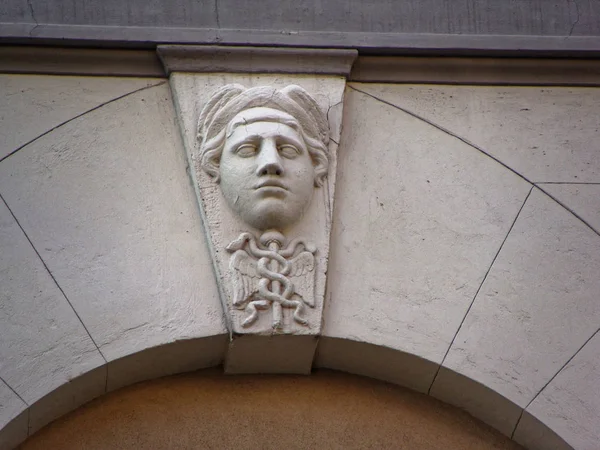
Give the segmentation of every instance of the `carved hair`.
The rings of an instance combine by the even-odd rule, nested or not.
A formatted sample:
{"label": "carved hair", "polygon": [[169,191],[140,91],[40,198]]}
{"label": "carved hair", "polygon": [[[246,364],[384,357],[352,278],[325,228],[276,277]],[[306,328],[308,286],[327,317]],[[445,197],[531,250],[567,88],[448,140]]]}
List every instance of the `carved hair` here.
{"label": "carved hair", "polygon": [[200,144],[200,166],[218,182],[220,175],[220,160],[227,136],[237,124],[230,124],[236,115],[247,109],[262,107],[284,112],[279,117],[271,116],[265,117],[264,121],[278,121],[298,130],[306,145],[315,169],[315,185],[321,187],[328,173],[329,157],[328,146],[329,140],[329,132],[327,120],[314,99],[301,87],[294,85],[288,86],[280,90],[266,86],[256,87],[247,89],[240,84],[230,84],[221,88],[212,95],[200,114],[197,136]]}

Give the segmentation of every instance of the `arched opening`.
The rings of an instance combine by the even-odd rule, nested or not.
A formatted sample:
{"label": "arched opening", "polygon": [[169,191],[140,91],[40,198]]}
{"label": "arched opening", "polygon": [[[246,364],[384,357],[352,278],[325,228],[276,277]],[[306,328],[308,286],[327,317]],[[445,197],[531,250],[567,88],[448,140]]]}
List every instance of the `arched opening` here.
{"label": "arched opening", "polygon": [[447,448],[516,450],[522,447],[466,413],[425,395],[383,382],[327,370],[317,370],[310,376],[288,375],[249,375],[227,376],[215,368],[138,383],[105,395],[59,419],[32,436],[21,446],[23,450],[55,448],[68,449],[84,449],[145,448],[149,449],[204,448],[392,448],[418,450]]}

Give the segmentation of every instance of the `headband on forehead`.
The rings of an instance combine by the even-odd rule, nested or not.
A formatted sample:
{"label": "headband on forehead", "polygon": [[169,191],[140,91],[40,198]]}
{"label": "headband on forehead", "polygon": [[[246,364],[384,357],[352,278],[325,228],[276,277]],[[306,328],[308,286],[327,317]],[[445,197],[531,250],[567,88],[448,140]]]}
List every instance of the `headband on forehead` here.
{"label": "headband on forehead", "polygon": [[327,120],[314,99],[302,88],[296,85],[290,85],[280,90],[266,86],[255,87],[247,89],[239,84],[229,84],[216,91],[211,97],[201,112],[198,125],[198,138],[201,142],[206,142],[218,135],[236,115],[245,110],[258,107],[265,107],[275,109],[286,113],[292,116],[298,121],[304,132],[311,137],[320,141],[327,147],[329,140],[329,132]]}

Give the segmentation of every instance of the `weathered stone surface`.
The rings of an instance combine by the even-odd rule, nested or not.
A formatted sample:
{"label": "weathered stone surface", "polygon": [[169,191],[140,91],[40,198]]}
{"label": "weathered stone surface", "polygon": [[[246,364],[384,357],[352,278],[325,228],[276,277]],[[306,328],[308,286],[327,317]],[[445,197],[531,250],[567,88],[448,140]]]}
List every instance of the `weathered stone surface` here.
{"label": "weathered stone surface", "polygon": [[204,368],[222,365],[230,336],[223,334],[218,335],[186,340],[182,340],[141,351],[110,362],[108,368],[107,390],[112,391],[141,381],[163,377],[168,375],[192,371]]}
{"label": "weathered stone surface", "polygon": [[547,192],[557,200],[584,220],[600,234],[600,184],[541,184],[540,188]]}
{"label": "weathered stone surface", "polygon": [[0,296],[0,375],[27,403],[32,404],[59,386],[80,375],[104,364],[104,360],[71,307],[54,282],[4,203],[0,200],[0,282],[2,289]]}
{"label": "weathered stone surface", "polygon": [[301,48],[226,46],[190,45],[158,45],[157,51],[168,75],[173,72],[181,72],[212,73],[217,72],[240,73],[277,73],[335,75],[349,76],[352,65],[358,54],[357,50]]}
{"label": "weathered stone surface", "polygon": [[168,85],[164,84],[134,94],[96,110],[47,135],[0,164],[0,190],[35,246],[109,361],[147,348],[177,340],[224,334],[223,314],[192,188],[186,172],[185,156],[178,133]]}
{"label": "weathered stone surface", "polygon": [[[596,334],[574,357],[543,390],[527,409],[527,412],[543,422],[575,449],[592,449],[597,448],[600,438],[599,418],[600,414],[600,332]],[[519,438],[529,431],[523,425],[518,428],[515,437]],[[533,441],[525,442],[535,448],[541,443]]]}
{"label": "weathered stone surface", "polygon": [[[544,386],[597,329],[600,318],[598,306],[598,293],[600,289],[600,238],[580,221],[538,189],[534,189],[495,261],[446,358],[444,365],[491,388],[521,407],[525,407]],[[446,383],[441,371],[433,386]]]}
{"label": "weathered stone surface", "polygon": [[[0,430],[16,418],[21,413],[26,410],[27,406],[4,382],[0,380]],[[4,441],[8,440],[8,436],[0,435],[0,449]],[[27,432],[26,430],[27,425],[25,425],[25,436]]]}
{"label": "weathered stone surface", "polygon": [[528,449],[555,450],[574,450],[572,446],[567,443],[556,433],[545,424],[536,418],[526,410],[524,410],[513,436],[514,440]]}
{"label": "weathered stone surface", "polygon": [[82,77],[39,75],[10,75],[2,74],[0,78],[0,159],[24,144],[64,122],[90,109],[140,88],[157,83],[156,79],[97,77]]}
{"label": "weathered stone surface", "polygon": [[437,374],[430,391],[430,395],[447,403],[457,406],[491,426],[495,429],[510,437],[518,421],[522,411],[521,407],[484,384],[442,366]]}
{"label": "weathered stone surface", "polygon": [[600,99],[600,88],[538,87],[431,86],[352,83],[355,87],[393,104],[406,109],[439,125],[477,145],[533,182],[600,182],[600,160],[597,156],[597,143],[600,139],[600,129],[597,118]]}
{"label": "weathered stone surface", "polygon": [[63,384],[30,406],[28,425],[29,425],[29,434],[34,433],[42,427],[90,401],[104,394],[106,390],[107,378],[107,369],[105,365],[88,372]]}
{"label": "weathered stone surface", "polygon": [[319,340],[314,366],[320,368],[327,368],[360,375],[407,387],[418,392],[427,393],[439,366],[432,362],[414,355],[372,344],[345,339],[322,337]]}
{"label": "weathered stone surface", "polygon": [[0,450],[13,450],[22,442],[27,438],[28,428],[28,417],[29,411],[25,410],[11,421],[0,429]]}
{"label": "weathered stone surface", "polygon": [[236,336],[230,343],[225,366],[225,373],[230,374],[265,373],[304,374],[310,374],[318,337],[307,335],[248,335]]}
{"label": "weathered stone surface", "polygon": [[339,166],[339,174],[323,335],[379,345],[413,354],[436,363],[440,363],[485,274],[509,229],[529,190],[527,183],[473,148],[417,119],[361,93],[349,89],[345,101],[345,115]]}

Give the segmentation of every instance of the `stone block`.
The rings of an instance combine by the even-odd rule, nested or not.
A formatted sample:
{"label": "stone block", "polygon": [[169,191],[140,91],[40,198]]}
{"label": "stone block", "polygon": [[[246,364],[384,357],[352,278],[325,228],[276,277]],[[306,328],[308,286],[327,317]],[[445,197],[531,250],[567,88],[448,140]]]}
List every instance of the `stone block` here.
{"label": "stone block", "polygon": [[78,377],[63,384],[53,391],[30,406],[29,429],[29,434],[31,435],[46,425],[99,396],[103,395],[106,391],[106,385],[107,373],[106,364],[88,372]]}
{"label": "stone block", "polygon": [[487,386],[523,408],[529,403],[598,328],[600,313],[598,306],[598,293],[600,289],[600,237],[565,209],[539,190],[534,188],[478,294],[444,362],[444,366]]}
{"label": "stone block", "polygon": [[107,390],[112,391],[134,383],[180,373],[193,371],[223,364],[227,347],[228,335],[217,335],[208,337],[178,341],[147,349],[142,351],[110,362],[108,366],[108,373]]}
{"label": "stone block", "polygon": [[47,75],[15,75],[1,74],[0,79],[0,90],[2,99],[0,105],[0,159],[35,138],[82,113],[138,89],[157,83],[156,79],[97,77],[57,76]]}
{"label": "stone block", "polygon": [[[27,412],[27,406],[4,381],[0,380],[0,430],[4,428],[13,421],[20,415]],[[25,425],[25,435],[27,435],[27,425]]]}
{"label": "stone block", "polygon": [[344,339],[321,337],[319,341],[314,366],[318,368],[326,368],[369,377],[406,387],[418,392],[427,393],[437,371],[438,365],[417,356],[389,348],[373,345],[366,342],[360,342]]}
{"label": "stone block", "polygon": [[[181,128],[195,180],[197,193],[209,239],[233,338],[226,363],[226,370],[244,374],[251,370],[276,372],[278,367],[286,373],[293,367],[300,373],[310,372],[317,336],[320,332],[329,250],[329,234],[331,227],[333,194],[335,183],[337,143],[339,139],[342,103],[345,79],[339,76],[277,75],[186,73],[174,72],[170,77]],[[224,147],[231,141],[244,142],[246,132],[255,137],[244,144],[257,152],[242,160],[232,151],[219,152],[219,144],[213,148],[215,161],[208,165],[203,157],[204,142],[216,143],[224,128],[242,114],[245,124],[234,127],[226,137]],[[293,288],[284,304],[252,295],[267,280],[268,289]],[[280,183],[287,203],[267,193],[254,195],[258,183]],[[279,278],[273,282],[259,274],[259,260],[267,257],[272,276]],[[280,157],[282,142],[295,143],[297,157]],[[272,353],[258,350],[258,342],[266,342]],[[270,360],[271,364],[255,363],[255,358]],[[287,358],[296,354],[299,360],[292,364]],[[263,164],[260,175],[252,164]],[[287,273],[277,272],[285,262]],[[307,339],[294,339],[292,335],[306,335]],[[242,338],[246,334],[256,335],[256,339]],[[295,122],[293,129],[285,121]],[[270,335],[287,335],[276,339]],[[313,139],[309,148],[307,138]]]}
{"label": "stone block", "polygon": [[338,184],[331,243],[331,255],[323,329],[323,336],[368,343],[401,351],[440,364],[491,263],[530,189],[526,182],[468,145],[393,107],[350,89],[345,98],[343,130],[339,157]]}
{"label": "stone block", "polygon": [[[580,450],[596,449],[600,440],[600,428],[599,424],[600,410],[600,333],[597,332],[573,358],[542,391],[528,407],[526,413],[531,414],[531,419],[520,423],[515,434],[515,439],[525,445],[529,445],[533,448],[561,449],[555,442],[560,442],[554,434],[559,436],[575,449]],[[541,422],[551,429],[553,433],[538,433],[540,428],[536,421]],[[538,435],[532,435],[537,431]]]}
{"label": "stone block", "polygon": [[46,135],[0,164],[0,190],[46,264],[109,361],[164,343],[225,333],[223,314],[193,190],[186,171],[185,153],[181,145],[168,85],[164,84],[134,94],[95,110]]}
{"label": "stone block", "polygon": [[0,450],[13,450],[28,437],[28,419],[29,411],[25,410],[11,421],[0,429]]}
{"label": "stone block", "polygon": [[600,90],[595,88],[543,87],[394,85],[390,84],[364,84],[352,83],[351,85],[376,97],[408,110],[438,125],[475,144],[533,182],[600,182],[600,160],[597,156],[597,143],[600,139],[600,130],[597,119],[600,100]]}
{"label": "stone block", "polygon": [[528,449],[551,450],[573,450],[573,447],[566,443],[562,438],[546,425],[539,420],[526,410],[525,410],[517,426],[513,436],[514,440],[523,446]]}
{"label": "stone block", "polygon": [[491,426],[505,435],[510,437],[519,419],[522,408],[489,387],[457,372],[441,367],[436,377],[430,392],[433,397],[463,409],[473,416]]}
{"label": "stone block", "polygon": [[4,203],[0,199],[0,284],[2,288],[0,296],[0,328],[2,337],[0,341],[0,375],[29,405],[34,403],[64,383],[104,364],[104,359],[89,336],[76,314],[56,284]]}
{"label": "stone block", "polygon": [[234,336],[229,346],[225,367],[226,374],[270,373],[301,374],[310,374],[313,359],[317,343],[317,337],[308,335],[254,335],[247,334]]}
{"label": "stone block", "polygon": [[598,233],[600,233],[600,184],[540,184],[539,187],[576,214],[584,220]]}

